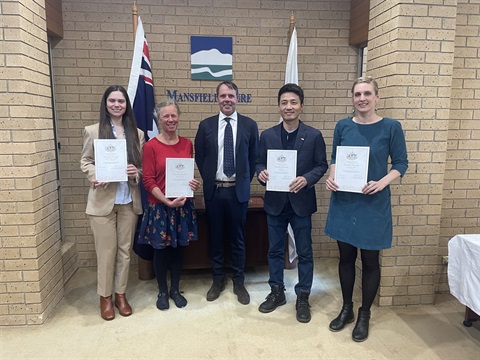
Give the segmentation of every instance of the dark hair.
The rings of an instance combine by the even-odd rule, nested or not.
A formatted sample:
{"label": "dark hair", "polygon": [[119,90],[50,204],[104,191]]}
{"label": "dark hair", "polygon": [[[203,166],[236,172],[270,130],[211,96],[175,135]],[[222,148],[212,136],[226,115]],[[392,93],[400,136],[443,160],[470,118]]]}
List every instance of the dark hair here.
{"label": "dark hair", "polygon": [[368,84],[372,84],[374,88],[375,95],[378,95],[379,89],[378,84],[374,78],[369,76],[362,76],[364,77],[360,77],[355,80],[352,86],[351,92],[353,93],[354,91],[355,86],[358,84],[364,83]]}
{"label": "dark hair", "polygon": [[112,129],[110,116],[106,104],[108,98],[111,93],[115,91],[120,91],[126,99],[126,110],[122,117],[122,123],[124,127],[125,137],[127,145],[127,152],[128,162],[138,167],[141,167],[142,161],[139,136],[138,137],[137,125],[127,92],[124,87],[117,85],[112,85],[106,89],[103,95],[100,106],[99,133],[99,139],[114,139],[115,137]]}
{"label": "dark hair", "polygon": [[291,83],[288,83],[283,86],[280,89],[278,93],[278,104],[280,104],[280,99],[282,94],[289,92],[296,94],[299,98],[300,100],[300,104],[303,104],[304,100],[304,93],[301,87],[295,84]]}
{"label": "dark hair", "polygon": [[231,81],[224,81],[217,85],[216,92],[217,96],[218,96],[220,88],[223,85],[228,86],[226,87],[235,91],[238,98],[238,88],[236,84]]}

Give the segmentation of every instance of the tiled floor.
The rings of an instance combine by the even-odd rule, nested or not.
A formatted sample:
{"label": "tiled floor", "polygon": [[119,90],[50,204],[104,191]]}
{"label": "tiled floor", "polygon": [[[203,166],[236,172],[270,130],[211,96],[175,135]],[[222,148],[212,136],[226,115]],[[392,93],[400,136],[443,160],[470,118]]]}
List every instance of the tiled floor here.
{"label": "tiled floor", "polygon": [[257,308],[269,291],[267,283],[268,271],[266,267],[248,270],[246,285],[251,295],[251,304],[246,306],[237,302],[230,283],[217,301],[207,303],[205,296],[211,281],[208,272],[188,273],[183,277],[181,287],[189,302],[186,308],[176,309],[172,301],[170,310],[162,312],[155,308],[156,292],[156,281],[139,281],[133,268],[127,295],[134,309],[134,314],[126,319],[117,314],[113,321],[107,322],[99,317],[95,270],[81,268],[67,285],[65,298],[44,325],[0,329],[0,359],[239,359],[443,359],[480,360],[480,323],[468,328],[462,326],[464,307],[451,295],[439,295],[433,306],[386,307],[373,307],[370,336],[363,344],[351,341],[352,324],[341,332],[333,333],[328,330],[328,322],[337,315],[341,303],[336,260],[316,260],[314,287],[310,300],[312,307],[312,321],[305,325],[295,320],[293,286],[296,282],[297,270],[286,270],[287,304],[268,314],[261,314]]}

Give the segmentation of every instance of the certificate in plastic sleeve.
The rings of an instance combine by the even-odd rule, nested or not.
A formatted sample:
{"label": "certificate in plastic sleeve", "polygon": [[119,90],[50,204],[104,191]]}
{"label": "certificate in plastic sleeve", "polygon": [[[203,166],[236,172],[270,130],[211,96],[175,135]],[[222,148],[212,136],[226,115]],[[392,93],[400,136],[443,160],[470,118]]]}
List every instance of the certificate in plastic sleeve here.
{"label": "certificate in plastic sleeve", "polygon": [[339,187],[338,191],[352,192],[361,193],[364,186],[367,182],[369,159],[369,147],[353,146],[337,146],[335,169],[335,181]]}
{"label": "certificate in plastic sleeve", "polygon": [[193,158],[166,158],[166,181],[165,196],[168,198],[175,198],[183,196],[188,197],[193,197],[194,193],[188,182],[194,178],[194,162]]}
{"label": "certificate in plastic sleeve", "polygon": [[128,180],[127,173],[127,158],[126,139],[94,139],[95,174],[96,180],[99,182],[120,182]]}
{"label": "certificate in plastic sleeve", "polygon": [[268,180],[266,186],[266,191],[290,192],[289,185],[296,178],[297,158],[297,150],[267,150],[267,164]]}

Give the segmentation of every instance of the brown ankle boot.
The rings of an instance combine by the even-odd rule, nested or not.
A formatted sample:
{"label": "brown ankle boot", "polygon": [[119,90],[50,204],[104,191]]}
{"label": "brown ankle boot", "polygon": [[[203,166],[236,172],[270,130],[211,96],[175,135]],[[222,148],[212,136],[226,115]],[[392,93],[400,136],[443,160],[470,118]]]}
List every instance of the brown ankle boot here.
{"label": "brown ankle boot", "polygon": [[115,317],[115,313],[112,300],[112,296],[111,295],[107,297],[100,296],[100,303],[101,317],[105,320],[110,321],[108,320],[113,320]]}
{"label": "brown ankle boot", "polygon": [[123,316],[130,316],[132,313],[132,309],[127,300],[125,294],[121,294],[115,293],[115,305],[118,309],[120,314]]}

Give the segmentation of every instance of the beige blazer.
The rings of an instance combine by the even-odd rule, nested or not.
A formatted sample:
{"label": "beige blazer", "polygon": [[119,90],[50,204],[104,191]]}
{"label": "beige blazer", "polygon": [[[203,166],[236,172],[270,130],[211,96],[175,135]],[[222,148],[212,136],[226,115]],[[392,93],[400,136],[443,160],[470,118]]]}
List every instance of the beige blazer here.
{"label": "beige blazer", "polygon": [[[105,187],[96,187],[90,186],[86,210],[86,214],[96,216],[106,216],[112,211],[114,204],[117,187],[117,183],[112,182]],[[90,182],[95,180],[94,139],[99,139],[99,124],[95,124],[85,127],[84,132],[83,148],[81,155],[81,169],[86,175]],[[142,214],[141,194],[139,184],[141,180],[142,169],[138,168],[140,177],[136,179],[129,179],[128,182],[130,189],[133,202],[133,211],[138,215]],[[144,132],[137,128],[140,141],[141,151],[145,142]]]}

